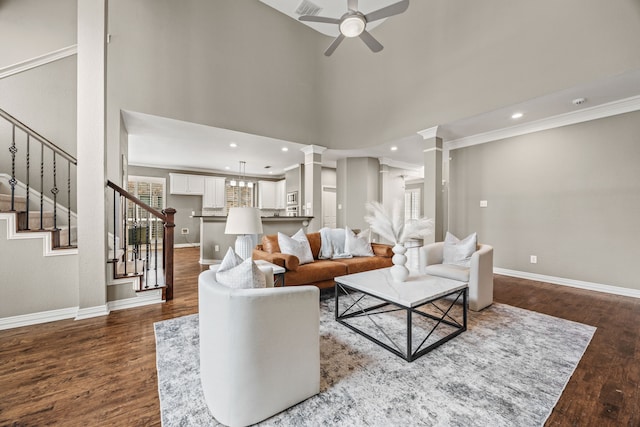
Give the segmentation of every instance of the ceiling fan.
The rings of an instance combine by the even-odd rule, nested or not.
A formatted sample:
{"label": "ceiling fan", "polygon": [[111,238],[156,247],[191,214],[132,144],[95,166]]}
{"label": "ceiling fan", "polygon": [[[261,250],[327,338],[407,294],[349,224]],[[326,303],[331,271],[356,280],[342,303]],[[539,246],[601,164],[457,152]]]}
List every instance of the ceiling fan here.
{"label": "ceiling fan", "polygon": [[347,37],[360,37],[363,41],[373,52],[379,52],[384,48],[366,29],[367,22],[368,23],[403,13],[409,7],[409,0],[403,0],[369,13],[365,15],[358,10],[358,0],[347,0],[348,6],[348,11],[340,19],[327,17],[308,15],[300,16],[298,20],[303,21],[335,24],[339,25],[340,34],[327,49],[324,53],[325,56],[330,56],[342,41]]}

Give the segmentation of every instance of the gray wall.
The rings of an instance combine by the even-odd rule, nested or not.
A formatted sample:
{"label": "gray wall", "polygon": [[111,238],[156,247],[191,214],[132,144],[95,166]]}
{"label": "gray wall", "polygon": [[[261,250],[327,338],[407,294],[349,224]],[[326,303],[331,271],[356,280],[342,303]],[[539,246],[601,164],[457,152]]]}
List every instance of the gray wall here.
{"label": "gray wall", "polygon": [[42,239],[26,239],[12,240],[10,245],[7,240],[7,228],[6,221],[0,220],[0,279],[2,294],[0,301],[0,318],[8,317],[46,311],[78,307],[78,255],[53,256],[47,257],[42,256],[43,246]]}
{"label": "gray wall", "polygon": [[[494,266],[515,270],[635,289],[640,289],[640,281],[636,268],[640,253],[638,242],[640,229],[640,111],[488,143],[452,151],[450,167],[450,230],[461,238],[477,230],[480,241],[494,245]],[[530,255],[538,255],[538,264],[529,263]],[[479,200],[488,200],[488,208],[479,208]]]}
{"label": "gray wall", "polygon": [[378,200],[379,194],[379,161],[374,158],[363,157],[361,158],[349,158],[338,161],[336,175],[337,184],[336,195],[337,204],[342,205],[342,209],[338,209],[337,214],[337,227],[343,227],[347,226],[353,229],[363,229],[368,228],[367,223],[363,220],[366,213],[365,208],[365,202],[373,200]]}

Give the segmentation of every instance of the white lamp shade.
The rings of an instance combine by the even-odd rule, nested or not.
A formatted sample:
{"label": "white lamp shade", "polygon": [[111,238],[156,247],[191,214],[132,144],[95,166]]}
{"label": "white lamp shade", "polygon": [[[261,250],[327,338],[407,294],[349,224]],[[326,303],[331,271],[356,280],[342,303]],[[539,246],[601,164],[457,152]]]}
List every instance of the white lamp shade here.
{"label": "white lamp shade", "polygon": [[257,208],[249,207],[231,207],[229,210],[226,225],[225,234],[234,234],[238,235],[253,234],[259,234],[263,233],[263,229],[260,216],[260,212]]}

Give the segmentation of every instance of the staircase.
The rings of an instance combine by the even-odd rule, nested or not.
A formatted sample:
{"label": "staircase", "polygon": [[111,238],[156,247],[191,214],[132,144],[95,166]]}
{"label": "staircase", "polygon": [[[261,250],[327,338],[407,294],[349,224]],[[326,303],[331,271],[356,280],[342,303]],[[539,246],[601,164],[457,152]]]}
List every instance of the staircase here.
{"label": "staircase", "polygon": [[[5,111],[0,108],[0,154],[0,176],[0,219],[6,220],[8,225],[7,239],[40,238],[44,240],[44,256],[77,254],[77,226],[75,188],[77,159]],[[107,225],[111,227],[108,237],[109,247],[107,263],[112,265],[112,279],[108,285],[124,285],[131,283],[136,294],[153,291],[147,295],[148,299],[156,298],[161,290],[163,300],[173,299],[173,235],[175,210],[171,208],[159,211],[149,206],[110,181],[108,185],[113,191],[113,198],[107,201],[113,208],[113,220]]]}
{"label": "staircase", "polygon": [[173,297],[173,235],[175,226],[174,219],[175,209],[169,208],[159,211],[145,203],[109,180],[107,186],[113,190],[113,196],[111,200],[113,211],[112,227],[109,236],[110,259],[107,261],[112,265],[113,277],[115,281],[133,280],[135,291],[139,293],[161,289],[163,293],[163,299],[170,301]]}

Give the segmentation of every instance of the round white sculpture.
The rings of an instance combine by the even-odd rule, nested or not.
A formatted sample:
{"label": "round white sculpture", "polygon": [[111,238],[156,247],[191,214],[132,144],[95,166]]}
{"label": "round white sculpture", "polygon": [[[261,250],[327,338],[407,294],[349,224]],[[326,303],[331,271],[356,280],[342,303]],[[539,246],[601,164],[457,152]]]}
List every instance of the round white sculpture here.
{"label": "round white sculpture", "polygon": [[392,258],[393,265],[390,270],[391,278],[396,282],[405,282],[409,275],[409,271],[406,266],[407,258],[405,254],[407,250],[402,243],[396,243],[392,249],[394,254]]}

